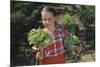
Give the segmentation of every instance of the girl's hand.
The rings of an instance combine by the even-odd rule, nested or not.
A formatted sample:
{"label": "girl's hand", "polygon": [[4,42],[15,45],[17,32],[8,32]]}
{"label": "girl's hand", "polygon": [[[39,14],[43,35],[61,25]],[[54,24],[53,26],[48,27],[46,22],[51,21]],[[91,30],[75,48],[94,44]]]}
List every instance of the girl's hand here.
{"label": "girl's hand", "polygon": [[77,47],[76,49],[77,53],[80,53],[82,51],[82,47]]}
{"label": "girl's hand", "polygon": [[42,53],[41,52],[37,52],[36,57],[36,59],[40,60],[44,59],[44,57]]}
{"label": "girl's hand", "polygon": [[32,48],[32,49],[37,51],[38,50],[40,49],[36,47],[38,46],[34,45]]}

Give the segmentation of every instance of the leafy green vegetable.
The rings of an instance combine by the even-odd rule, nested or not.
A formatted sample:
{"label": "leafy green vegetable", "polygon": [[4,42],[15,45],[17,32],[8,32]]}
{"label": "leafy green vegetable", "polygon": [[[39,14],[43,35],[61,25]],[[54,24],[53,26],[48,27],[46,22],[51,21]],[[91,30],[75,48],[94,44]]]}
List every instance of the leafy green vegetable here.
{"label": "leafy green vegetable", "polygon": [[42,29],[38,28],[40,29],[33,29],[29,32],[28,36],[28,40],[30,45],[38,45],[36,46],[41,47],[51,44],[53,40],[50,36],[49,33],[48,33]]}
{"label": "leafy green vegetable", "polygon": [[74,24],[72,16],[67,13],[64,15],[64,25],[70,33],[71,33],[75,34],[76,30],[75,29],[75,24]]}
{"label": "leafy green vegetable", "polygon": [[65,13],[64,18],[64,24],[67,29],[69,32],[70,33],[69,36],[65,37],[64,42],[66,44],[71,44],[72,45],[81,43],[80,42],[80,41],[79,37],[75,35],[76,31],[75,25],[73,21],[73,19],[71,15],[67,13]]}
{"label": "leafy green vegetable", "polygon": [[81,43],[80,42],[79,36],[78,38],[76,35],[70,33],[70,35],[66,37],[65,36],[64,43],[67,44],[71,44],[72,45],[77,44]]}

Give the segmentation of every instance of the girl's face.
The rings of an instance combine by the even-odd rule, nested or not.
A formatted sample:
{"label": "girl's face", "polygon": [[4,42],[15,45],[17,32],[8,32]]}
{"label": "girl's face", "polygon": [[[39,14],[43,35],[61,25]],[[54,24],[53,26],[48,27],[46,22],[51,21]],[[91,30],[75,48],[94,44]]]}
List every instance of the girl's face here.
{"label": "girl's face", "polygon": [[50,12],[43,11],[42,13],[41,11],[42,18],[42,22],[45,28],[52,28],[54,26],[55,28],[56,17],[52,14],[54,13]]}

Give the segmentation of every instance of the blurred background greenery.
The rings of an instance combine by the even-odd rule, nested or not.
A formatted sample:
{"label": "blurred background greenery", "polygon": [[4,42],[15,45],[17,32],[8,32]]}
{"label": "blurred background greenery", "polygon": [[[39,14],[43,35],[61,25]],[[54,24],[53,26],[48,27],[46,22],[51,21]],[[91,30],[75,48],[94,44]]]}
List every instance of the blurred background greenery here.
{"label": "blurred background greenery", "polygon": [[[81,54],[80,54],[82,59],[78,59],[77,63],[78,62],[93,61],[95,60],[94,53],[95,55],[95,6],[93,5],[82,5],[70,4],[66,4],[50,3],[33,2],[21,1],[11,1],[11,6],[10,4],[11,9],[11,13],[10,11],[11,17],[10,15],[11,20],[10,24],[11,30],[10,29],[11,37],[11,65],[34,65],[36,64],[35,53],[37,52],[32,51],[32,49],[27,40],[27,36],[29,32],[31,29],[40,27],[43,28],[43,26],[41,22],[41,16],[40,12],[43,7],[46,6],[52,6],[56,9],[57,13],[58,21],[57,19],[58,23],[58,26],[62,26],[64,25],[63,20],[64,19],[65,21],[65,18],[62,17],[66,15],[64,14],[70,15],[68,16],[72,18],[72,21],[69,22],[74,22],[74,27],[72,24],[72,30],[74,31],[71,31],[71,28],[68,30],[74,33],[76,35],[80,37],[81,42],[80,44],[82,48],[82,50]],[[84,60],[84,56],[85,58],[89,55],[90,56],[89,59],[90,60]],[[91,57],[90,54],[92,54],[92,60],[90,57]],[[76,58],[75,60],[77,60]],[[74,29],[76,30],[73,30]]]}

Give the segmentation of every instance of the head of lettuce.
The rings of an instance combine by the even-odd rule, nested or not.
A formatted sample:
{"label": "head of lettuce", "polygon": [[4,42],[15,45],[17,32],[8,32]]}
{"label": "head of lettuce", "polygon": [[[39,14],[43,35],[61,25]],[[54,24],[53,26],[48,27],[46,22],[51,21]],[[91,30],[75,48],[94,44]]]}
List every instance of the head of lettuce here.
{"label": "head of lettuce", "polygon": [[31,45],[35,45],[39,47],[44,47],[50,45],[53,41],[52,37],[49,35],[49,33],[40,28],[36,29],[32,29],[28,34],[28,38],[27,36],[29,44]]}

